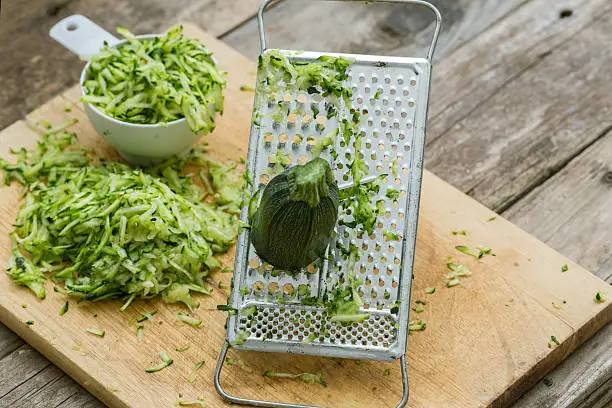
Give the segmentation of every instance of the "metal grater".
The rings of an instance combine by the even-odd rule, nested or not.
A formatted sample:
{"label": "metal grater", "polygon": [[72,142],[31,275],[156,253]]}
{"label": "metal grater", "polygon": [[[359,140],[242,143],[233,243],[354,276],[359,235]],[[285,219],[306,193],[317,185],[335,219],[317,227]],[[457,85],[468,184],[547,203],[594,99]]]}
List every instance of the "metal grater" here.
{"label": "metal grater", "polygon": [[[351,229],[338,224],[328,250],[327,259],[317,261],[298,273],[280,272],[261,262],[250,242],[247,230],[238,237],[234,275],[229,304],[237,312],[228,316],[226,340],[215,371],[215,386],[223,397],[232,403],[268,407],[307,407],[303,405],[251,400],[228,395],[219,384],[220,373],[230,344],[237,349],[314,355],[331,357],[393,361],[401,359],[404,393],[398,407],[404,407],[408,398],[408,383],[405,358],[410,306],[410,297],[421,185],[426,122],[432,57],[441,23],[439,11],[430,3],[419,0],[375,0],[372,2],[405,3],[428,7],[437,16],[434,36],[426,58],[389,57],[277,50],[292,61],[312,62],[321,56],[341,56],[352,60],[346,85],[352,88],[352,108],[363,114],[358,130],[363,133],[361,152],[355,152],[352,145],[341,145],[341,137],[336,139],[337,158],[333,160],[328,149],[320,155],[331,162],[340,190],[353,184],[347,168],[355,154],[362,154],[369,170],[362,182],[368,182],[382,174],[387,174],[375,199],[385,210],[378,218],[373,234],[359,236]],[[252,177],[254,191],[263,188],[271,178],[270,170],[282,153],[288,167],[310,161],[312,146],[324,135],[340,126],[336,116],[328,120],[316,112],[324,112],[325,98],[290,89],[272,96],[259,87],[256,93],[248,156],[248,169]],[[302,299],[312,296],[322,296],[341,282],[349,273],[362,280],[358,293],[369,316],[366,320],[349,324],[330,321],[326,308],[302,305]],[[337,243],[346,246],[351,243],[359,248],[359,256],[352,269],[338,253]],[[264,0],[258,14],[262,55],[268,53],[263,22],[263,10],[273,0]],[[282,98],[290,113],[282,119],[275,118],[276,102]],[[403,239],[389,242],[383,235],[384,230],[398,232]],[[401,192],[396,200],[387,199],[386,192],[391,188]],[[241,219],[247,222],[247,210],[243,209]],[[266,74],[259,69],[258,82]]]}

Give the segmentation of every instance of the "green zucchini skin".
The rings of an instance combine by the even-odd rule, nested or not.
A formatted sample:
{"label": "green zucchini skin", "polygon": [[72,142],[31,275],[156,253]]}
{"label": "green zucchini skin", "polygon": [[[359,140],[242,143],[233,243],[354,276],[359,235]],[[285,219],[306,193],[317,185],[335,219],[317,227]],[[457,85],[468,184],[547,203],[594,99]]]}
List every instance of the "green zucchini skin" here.
{"label": "green zucchini skin", "polygon": [[[258,255],[261,259],[277,268],[290,271],[299,270],[325,255],[325,251],[330,241],[338,217],[339,199],[339,192],[338,187],[333,177],[327,178],[328,193],[324,196],[319,196],[318,204],[312,206],[306,202],[292,199],[289,180],[289,173],[296,168],[292,168],[276,176],[268,183],[263,192],[259,206],[254,216],[250,236],[251,241]],[[331,175],[331,168],[326,175]]]}

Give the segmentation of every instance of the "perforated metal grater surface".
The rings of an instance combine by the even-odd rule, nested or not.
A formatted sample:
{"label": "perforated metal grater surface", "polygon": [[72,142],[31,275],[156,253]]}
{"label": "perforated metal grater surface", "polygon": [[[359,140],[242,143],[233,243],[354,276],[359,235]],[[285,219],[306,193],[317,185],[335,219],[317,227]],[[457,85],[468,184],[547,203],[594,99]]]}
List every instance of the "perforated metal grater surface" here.
{"label": "perforated metal grater surface", "polygon": [[[320,154],[332,164],[335,177],[341,190],[354,184],[348,168],[357,154],[361,156],[368,170],[361,184],[381,177],[380,189],[373,198],[381,212],[376,221],[373,233],[369,235],[343,225],[352,220],[351,210],[341,208],[340,216],[346,223],[337,223],[326,260],[319,260],[298,273],[279,271],[260,260],[250,242],[247,230],[238,239],[234,277],[229,303],[237,313],[228,317],[226,342],[239,349],[393,361],[401,357],[404,377],[405,395],[402,406],[407,398],[407,383],[404,360],[408,331],[410,294],[416,237],[432,54],[439,29],[440,17],[438,11],[427,2],[412,0],[397,0],[392,2],[424,5],[433,10],[437,18],[434,39],[427,58],[386,57],[283,50],[266,50],[262,13],[269,1],[263,2],[259,15],[263,57],[272,52],[286,57],[289,61],[302,63],[315,62],[320,56],[342,57],[351,61],[345,86],[352,90],[350,109],[360,113],[362,119],[355,130],[360,136],[361,146],[355,147],[353,141],[347,144],[338,136],[334,144]],[[348,108],[339,106],[332,98],[297,90],[285,84],[278,84],[272,92],[258,85],[255,100],[247,167],[252,177],[254,192],[264,187],[278,169],[306,163],[312,158],[313,148],[324,136],[340,127],[338,117],[349,116]],[[314,296],[320,298],[339,285],[345,286],[352,275],[360,281],[357,292],[369,317],[361,322],[340,323],[330,318],[325,307],[304,305],[302,300]],[[231,402],[254,405],[295,407],[299,406],[249,400],[229,396],[220,388],[219,374],[227,348],[226,344],[219,360],[215,380],[218,391]],[[355,263],[348,262],[339,249],[351,245],[359,250]],[[333,103],[341,113],[327,117],[324,113]],[[257,80],[260,85],[267,74],[260,67]],[[388,231],[399,233],[400,240],[389,239]],[[242,220],[248,222],[247,210],[243,209]],[[279,104],[282,100],[283,115],[279,115]]]}

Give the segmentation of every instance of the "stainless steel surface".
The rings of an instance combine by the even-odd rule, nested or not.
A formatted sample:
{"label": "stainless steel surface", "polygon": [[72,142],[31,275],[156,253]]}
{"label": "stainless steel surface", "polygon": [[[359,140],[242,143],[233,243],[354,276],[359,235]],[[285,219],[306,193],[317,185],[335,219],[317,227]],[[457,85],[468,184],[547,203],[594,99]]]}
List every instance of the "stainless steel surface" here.
{"label": "stainless steel surface", "polygon": [[[315,263],[295,275],[280,271],[261,262],[249,242],[248,231],[241,233],[238,242],[233,287],[229,304],[239,312],[229,317],[227,340],[238,349],[282,352],[392,361],[404,354],[408,329],[410,291],[421,179],[426,117],[431,65],[428,60],[421,58],[383,57],[290,51],[281,50],[291,60],[304,62],[314,61],[322,55],[342,56],[352,60],[346,85],[353,89],[352,108],[364,114],[359,130],[363,135],[362,152],[354,152],[351,144],[345,147],[341,136],[336,139],[335,150],[340,154],[334,161],[327,151],[321,155],[332,163],[336,180],[341,186],[353,183],[347,168],[356,154],[362,155],[369,169],[368,177],[388,174],[375,199],[384,209],[384,215],[380,216],[373,234],[359,237],[353,229],[338,225],[329,250],[329,261]],[[271,172],[280,153],[293,165],[309,161],[311,148],[321,137],[340,126],[335,116],[328,120],[312,111],[325,112],[326,99],[320,96],[288,89],[274,94],[257,92],[249,149],[248,166],[255,188],[262,188],[272,176]],[[370,317],[363,322],[344,324],[331,321],[324,308],[303,305],[302,300],[311,296],[322,296],[337,285],[340,275],[346,280],[352,273],[363,281],[358,292]],[[346,248],[350,242],[361,250],[353,271],[336,249],[337,241]],[[402,235],[401,241],[387,241],[383,233],[386,229]],[[278,117],[278,100],[283,100],[290,112],[285,116]],[[400,194],[396,201],[385,198],[389,188],[399,190]],[[256,306],[256,313],[244,316],[244,309]],[[398,313],[392,313],[390,309],[400,301]],[[247,337],[243,344],[235,344],[238,337]],[[247,222],[247,213],[243,210],[242,219]],[[344,214],[349,221],[352,215]]]}
{"label": "stainless steel surface", "polygon": [[[431,44],[428,50],[427,59],[431,62],[435,48],[441,27],[441,15],[438,9],[429,2],[422,0],[370,0],[369,3],[402,3],[408,5],[416,5],[425,7],[432,11],[435,17],[435,27]],[[258,17],[258,24],[261,49],[261,55],[267,50],[266,38],[263,16],[264,12],[267,6],[275,0],[264,0],[259,9],[257,19]],[[325,0],[328,1],[342,1],[346,2],[355,1],[359,1],[357,0]]]}

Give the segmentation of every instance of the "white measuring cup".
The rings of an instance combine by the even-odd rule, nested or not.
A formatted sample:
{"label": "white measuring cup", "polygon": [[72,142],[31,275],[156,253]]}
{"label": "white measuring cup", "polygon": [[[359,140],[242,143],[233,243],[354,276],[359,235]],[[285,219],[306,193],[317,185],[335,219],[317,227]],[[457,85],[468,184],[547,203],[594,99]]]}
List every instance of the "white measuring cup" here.
{"label": "white measuring cup", "polygon": [[[83,102],[84,109],[95,130],[109,143],[116,148],[122,157],[132,164],[145,165],[161,161],[169,157],[183,152],[195,144],[203,134],[197,134],[191,131],[185,118],[162,124],[138,124],[121,121],[109,116],[97,107],[89,103]],[[115,37],[87,18],[81,15],[72,15],[58,22],[50,29],[49,33],[52,38],[81,58],[86,61],[101,50],[105,43],[117,47],[127,42]],[[89,66],[89,61],[83,69],[80,76],[81,94],[85,95],[83,87]],[[135,36],[142,40],[152,39],[161,35],[150,34]],[[214,110],[214,104],[210,104],[209,109]]]}

